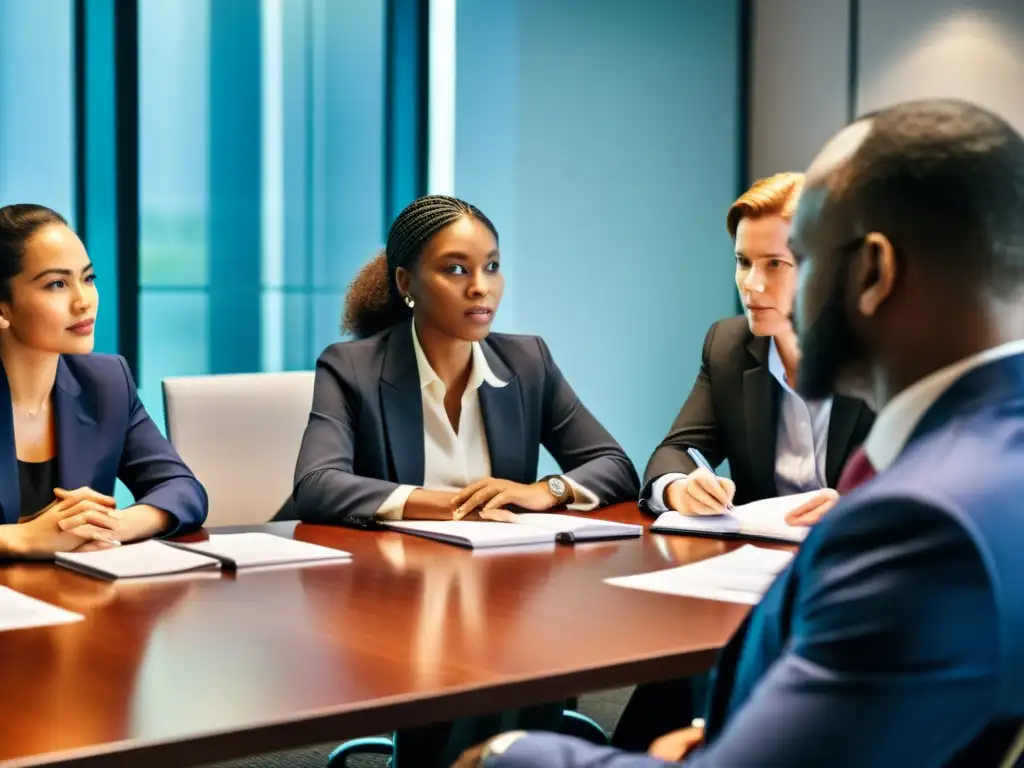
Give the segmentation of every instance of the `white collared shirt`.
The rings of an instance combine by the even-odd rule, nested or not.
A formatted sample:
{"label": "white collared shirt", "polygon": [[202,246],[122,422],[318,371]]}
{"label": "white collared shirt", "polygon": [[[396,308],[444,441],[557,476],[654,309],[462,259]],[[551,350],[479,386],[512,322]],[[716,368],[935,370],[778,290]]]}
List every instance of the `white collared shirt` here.
{"label": "white collared shirt", "polygon": [[865,453],[876,471],[881,472],[887,469],[894,463],[922,418],[932,405],[958,380],[969,372],[988,363],[1024,353],[1024,340],[1014,340],[971,356],[931,374],[905,389],[893,398],[880,412],[864,444]]}
{"label": "white collared shirt", "polygon": [[[426,358],[413,324],[412,337],[421,388],[424,436],[424,489],[456,492],[469,485],[491,475],[490,456],[479,398],[479,388],[484,383],[497,388],[507,386],[492,371],[478,342],[472,344],[471,372],[462,399],[458,433],[452,426],[444,406],[445,386]],[[376,511],[377,519],[398,520],[402,518],[406,501],[417,486],[399,485]],[[584,487],[565,477],[579,503],[570,504],[569,508],[578,511],[588,511],[598,507],[598,498]]]}
{"label": "white collared shirt", "polygon": [[782,389],[776,428],[776,448],[775,477],[777,493],[781,496],[828,488],[826,473],[827,447],[833,401],[831,397],[818,401],[806,400],[788,384],[784,365],[774,337],[770,341],[768,364],[769,372]]}

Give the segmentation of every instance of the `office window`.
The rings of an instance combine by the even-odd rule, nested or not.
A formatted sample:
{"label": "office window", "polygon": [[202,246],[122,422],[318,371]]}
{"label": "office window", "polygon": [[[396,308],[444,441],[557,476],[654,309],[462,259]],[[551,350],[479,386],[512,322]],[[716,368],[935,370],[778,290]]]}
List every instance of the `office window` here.
{"label": "office window", "polygon": [[360,266],[381,246],[383,226],[385,1],[340,3],[329,0],[139,0],[140,181],[140,385],[147,407],[162,426],[161,378],[189,374],[310,369],[322,348],[337,339],[343,290]]}
{"label": "office window", "polygon": [[74,163],[73,44],[72,0],[0,0],[0,206],[20,202],[41,203],[57,210],[74,222]]}

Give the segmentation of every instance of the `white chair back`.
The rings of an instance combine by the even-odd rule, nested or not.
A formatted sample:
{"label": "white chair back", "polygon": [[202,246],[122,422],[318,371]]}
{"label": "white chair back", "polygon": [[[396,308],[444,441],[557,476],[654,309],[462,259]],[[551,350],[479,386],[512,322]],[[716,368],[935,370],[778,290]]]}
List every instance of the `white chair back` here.
{"label": "white chair back", "polygon": [[216,375],[168,378],[162,382],[167,436],[181,456],[207,490],[211,504],[206,526],[265,523],[272,518],[291,495],[297,455],[311,407],[314,375],[311,371],[297,372]]}

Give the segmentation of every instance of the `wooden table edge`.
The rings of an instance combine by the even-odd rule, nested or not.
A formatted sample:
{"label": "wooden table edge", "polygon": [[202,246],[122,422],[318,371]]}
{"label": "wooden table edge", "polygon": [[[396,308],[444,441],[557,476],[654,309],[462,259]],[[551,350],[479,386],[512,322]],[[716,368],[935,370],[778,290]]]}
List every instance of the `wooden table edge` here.
{"label": "wooden table edge", "polygon": [[[379,699],[371,703],[311,710],[245,727],[190,735],[182,739],[112,742],[99,746],[43,753],[0,763],[5,768],[29,768],[33,766],[66,766],[76,768],[136,768],[144,763],[148,768],[182,768],[318,744],[383,733],[415,725],[443,721],[565,698],[584,693],[697,674],[711,669],[720,648],[710,647],[667,655],[658,654],[608,665],[597,665],[561,673],[454,687],[439,696],[419,697],[405,694]],[[422,710],[429,707],[429,718],[423,718]]]}

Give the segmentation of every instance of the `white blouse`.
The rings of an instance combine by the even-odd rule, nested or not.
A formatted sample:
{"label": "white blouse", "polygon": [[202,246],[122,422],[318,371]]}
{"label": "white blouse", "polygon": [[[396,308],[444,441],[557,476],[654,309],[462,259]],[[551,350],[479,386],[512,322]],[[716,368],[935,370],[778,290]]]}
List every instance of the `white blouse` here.
{"label": "white blouse", "polygon": [[[490,476],[491,468],[489,451],[479,399],[479,387],[485,382],[494,387],[504,387],[507,383],[498,379],[488,364],[479,343],[473,342],[471,373],[463,396],[458,432],[453,429],[444,406],[446,387],[430,365],[423,351],[413,323],[412,336],[421,387],[424,431],[424,489],[456,492],[469,485]],[[376,511],[377,519],[398,520],[402,518],[407,499],[418,486],[400,485]],[[577,511],[590,511],[598,506],[599,501],[593,493],[568,478],[564,478],[573,490],[576,501],[568,508]]]}

